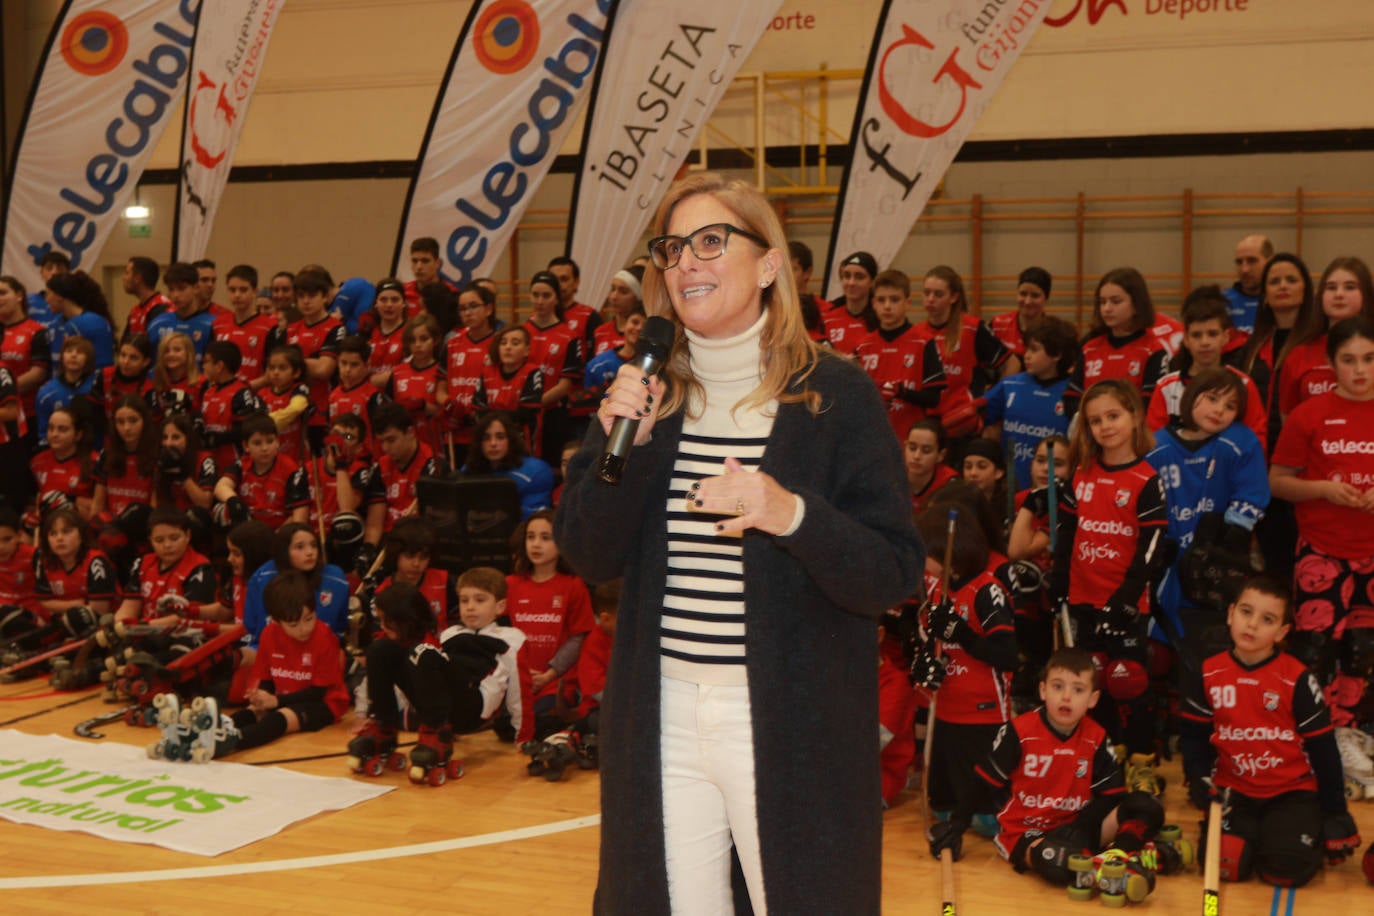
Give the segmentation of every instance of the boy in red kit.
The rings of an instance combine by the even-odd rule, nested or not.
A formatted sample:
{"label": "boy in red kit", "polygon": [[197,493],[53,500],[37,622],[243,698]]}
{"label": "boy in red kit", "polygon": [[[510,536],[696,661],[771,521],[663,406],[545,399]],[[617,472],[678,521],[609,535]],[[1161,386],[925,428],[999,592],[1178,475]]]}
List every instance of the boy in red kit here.
{"label": "boy in red kit", "polygon": [[215,339],[232,343],[242,356],[237,372],[239,378],[255,390],[266,384],[266,365],[270,338],[274,336],[278,324],[273,316],[260,314],[256,307],[256,295],[258,276],[256,269],[249,265],[235,265],[227,273],[226,288],[232,313],[216,317],[213,326]]}
{"label": "boy in red kit", "polygon": [[229,467],[239,458],[241,440],[241,421],[250,415],[264,413],[266,408],[250,387],[240,378],[241,354],[238,348],[228,340],[216,339],[207,346],[203,362],[204,381],[201,393],[201,419],[203,424],[202,443],[213,457],[218,467]]}
{"label": "boy in red kit", "polygon": [[336,723],[350,705],[344,678],[343,653],[333,632],[319,621],[314,610],[314,592],[306,574],[292,569],[275,577],[264,590],[264,601],[271,620],[262,633],[247,692],[248,708],[236,712],[232,718],[237,734],[215,745],[215,758],[268,743],[285,735],[301,731],[314,732]]}
{"label": "boy in red kit", "polygon": [[[346,412],[331,422],[330,435],[326,438],[324,455],[314,459],[316,471],[314,479],[320,488],[319,510],[323,512],[328,540],[328,554],[332,561],[342,569],[350,568],[362,537],[362,521],[361,514],[373,461],[365,440],[365,428],[362,418]],[[309,522],[317,531],[316,503],[311,501]]]}
{"label": "boy in red kit", "polygon": [[411,269],[415,279],[405,282],[403,292],[405,300],[408,306],[407,315],[414,315],[420,313],[423,304],[420,291],[427,285],[441,282],[455,292],[456,288],[441,276],[442,266],[438,241],[431,237],[419,237],[411,241],[409,252]]}
{"label": "boy in red kit", "polygon": [[245,419],[240,426],[246,453],[226,468],[214,488],[214,499],[223,505],[222,516],[217,518],[223,526],[232,527],[253,517],[277,529],[288,520],[302,522],[307,521],[311,496],[305,472],[289,457],[279,453],[279,441],[276,425],[268,415],[256,414]]}
{"label": "boy in red kit", "polygon": [[373,308],[376,320],[367,339],[370,351],[368,367],[372,384],[379,388],[384,388],[389,380],[394,367],[404,360],[406,355],[403,337],[408,313],[401,282],[393,277],[377,282]]}
{"label": "boy in red kit", "polygon": [[1292,615],[1287,591],[1279,582],[1262,576],[1250,579],[1226,613],[1234,647],[1207,660],[1185,694],[1180,741],[1192,801],[1207,810],[1213,790],[1221,790],[1226,807],[1221,836],[1221,878],[1240,882],[1255,874],[1265,882],[1280,886],[1302,886],[1317,874],[1324,856],[1335,865],[1356,851],[1361,841],[1344,796],[1340,754],[1319,682],[1301,661],[1283,652],[1279,645],[1289,632]]}
{"label": "boy in red kit", "polygon": [[22,530],[18,516],[8,507],[0,506],[0,646],[16,635],[29,631],[47,621],[47,614],[43,612],[35,593],[35,549],[33,545],[21,542]]}
{"label": "boy in red kit", "polygon": [[[371,430],[371,417],[379,405],[388,401],[386,395],[371,381],[368,363],[372,349],[368,342],[358,335],[343,338],[339,343],[337,356],[339,384],[330,391],[328,397],[328,417],[331,422],[343,413],[351,413],[361,417],[367,429]],[[370,447],[375,445],[369,432],[368,439]]]}
{"label": "boy in red kit", "polygon": [[418,511],[417,483],[422,476],[439,477],[446,473],[445,463],[419,440],[412,418],[404,408],[394,403],[387,403],[379,407],[373,419],[376,442],[381,454],[370,474],[367,486],[364,544],[359,553],[357,564],[361,574],[366,572],[376,555],[376,549],[384,533],[390,530],[402,517]]}
{"label": "boy in red kit", "polygon": [[557,278],[558,302],[558,314],[582,344],[580,352],[584,354],[591,351],[596,329],[601,323],[600,313],[591,306],[578,302],[576,298],[580,285],[580,267],[572,258],[564,256],[551,258],[546,270]]}
{"label": "boy in red kit", "polygon": [[161,272],[158,264],[152,257],[136,256],[128,260],[122,280],[122,285],[125,292],[135,297],[136,303],[130,310],[123,335],[124,339],[145,333],[147,322],[163,312],[174,307],[170,300],[156,290]]}
{"label": "boy in red kit", "polygon": [[[1006,791],[1009,797],[996,816],[1000,829],[993,844],[1018,872],[1032,871],[1056,885],[1074,885],[1090,896],[1092,887],[1080,883],[1069,859],[1103,850],[1092,862],[1099,875],[1105,863],[1124,863],[1125,878],[1110,890],[1138,903],[1153,889],[1156,863],[1168,874],[1186,863],[1186,851],[1166,846],[1155,849],[1150,841],[1163,824],[1164,810],[1157,799],[1143,792],[1126,792],[1104,730],[1086,714],[1099,700],[1094,659],[1084,649],[1068,647],[1055,651],[1045,668],[1039,690],[1043,705],[1019,716],[1001,728],[988,758],[975,768],[985,791]],[[958,859],[963,835],[981,798],[961,799],[951,818],[928,829],[932,856],[948,848]]]}
{"label": "boy in red kit", "polygon": [[567,708],[563,715],[564,720],[578,725],[580,734],[584,741],[589,735],[597,732],[600,709],[610,660],[622,582],[618,579],[598,586],[591,595],[596,625],[590,630],[579,655],[577,664],[564,676],[560,690],[560,703]]}
{"label": "boy in red kit", "polygon": [[331,286],[328,276],[317,270],[302,270],[294,279],[296,303],[302,318],[286,327],[283,343],[299,346],[306,363],[306,377],[313,409],[308,418],[307,432],[313,452],[317,453],[326,432],[330,386],[337,367],[338,347],[346,332],[340,320],[326,312]]}
{"label": "boy in red kit", "polygon": [[906,274],[897,270],[885,270],[873,280],[872,305],[878,320],[878,328],[860,341],[855,352],[860,364],[874,381],[888,407],[888,417],[896,436],[903,436],[915,422],[937,407],[946,383],[937,348],[919,336],[907,317],[910,304],[910,282]]}
{"label": "boy in red kit", "polygon": [[120,596],[122,601],[116,613],[116,619],[131,623],[143,623],[165,628],[199,618],[200,606],[215,603],[216,577],[209,561],[190,546],[190,520],[185,513],[169,507],[154,509],[149,518],[149,540],[154,551],[141,556],[134,562]]}
{"label": "boy in red kit", "polygon": [[418,589],[432,610],[435,618],[435,629],[442,630],[449,624],[452,610],[458,606],[458,595],[455,577],[446,570],[431,566],[431,558],[435,542],[433,527],[423,519],[411,517],[401,519],[386,536],[384,544],[388,556],[395,560],[394,575],[377,585],[377,592],[383,591],[394,582],[404,582]]}

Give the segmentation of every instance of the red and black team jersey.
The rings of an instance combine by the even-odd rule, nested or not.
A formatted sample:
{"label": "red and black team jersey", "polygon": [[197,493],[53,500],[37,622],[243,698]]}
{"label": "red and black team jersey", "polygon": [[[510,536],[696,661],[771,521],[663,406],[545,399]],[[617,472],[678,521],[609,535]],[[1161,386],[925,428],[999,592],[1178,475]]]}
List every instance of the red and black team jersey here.
{"label": "red and black team jersey", "polygon": [[116,516],[131,504],[139,503],[151,505],[153,501],[154,483],[152,474],[144,475],[139,472],[137,456],[126,456],[123,469],[113,474],[106,471],[106,455],[102,452],[94,472],[95,484],[103,484],[106,488],[106,501],[105,510]]}
{"label": "red and black team jersey", "polygon": [[73,503],[80,498],[89,498],[93,492],[94,483],[91,472],[98,457],[93,454],[89,455],[90,469],[83,475],[80,455],[76,452],[64,459],[58,459],[50,447],[37,452],[33,459],[31,466],[37,485],[40,505],[44,494],[52,492],[64,493]]}
{"label": "red and black team jersey", "polygon": [[[312,325],[302,319],[288,325],[285,334],[285,342],[300,347],[303,354],[307,359],[319,358],[323,356],[337,357],[338,347],[346,332],[344,325],[335,317],[328,314]],[[309,426],[325,426],[328,414],[330,383],[328,379],[310,379],[308,384],[313,411],[307,421]]]}
{"label": "red and black team jersey", "polygon": [[[958,642],[941,641],[946,665],[946,676],[940,687],[937,720],[960,724],[999,724],[1007,721],[1010,713],[1009,698],[1010,672],[1002,672],[975,658]],[[1004,588],[989,572],[984,571],[963,584],[953,583],[952,601],[957,612],[981,638],[999,632],[1014,634],[1012,611]],[[928,593],[932,602],[939,602],[943,597],[937,584]]]}
{"label": "red and black team jersey", "polygon": [[[425,572],[418,586],[418,590],[425,599],[434,615],[437,628],[441,631],[449,625],[448,618],[452,607],[454,617],[457,617],[458,601],[456,579],[447,571],[431,565]],[[376,588],[377,594],[384,591],[394,582],[394,577],[388,577]]]}
{"label": "red and black team jersey", "polygon": [[134,334],[146,334],[148,321],[165,311],[174,310],[174,306],[166,296],[156,291],[146,299],[136,305],[131,309],[127,321],[125,335],[130,336]]}
{"label": "red and black team jersey", "polygon": [[[43,325],[32,319],[26,318],[4,327],[0,340],[0,365],[9,370],[16,381],[25,373],[36,366],[51,368],[52,358],[48,333]],[[35,401],[38,385],[20,396],[25,416],[35,416]]]}
{"label": "red and black team jersey", "polygon": [[473,399],[481,382],[484,369],[488,364],[491,333],[478,340],[472,340],[466,327],[455,331],[446,342],[446,381],[448,396],[447,412],[456,443],[467,443],[471,441],[471,430],[475,417]]}
{"label": "red and black team jersey", "polygon": [[384,455],[379,459],[370,474],[365,502],[369,505],[383,502],[386,506],[385,530],[389,531],[396,521],[404,516],[416,501],[418,479],[423,476],[441,477],[445,470],[443,462],[433,456],[431,450],[421,441],[410,461],[400,467],[390,456]]}
{"label": "red and black team jersey", "polygon": [[1299,660],[1280,651],[1255,667],[1242,664],[1229,650],[1206,659],[1200,677],[1191,687],[1179,712],[1183,717],[1212,726],[1211,743],[1218,753],[1212,780],[1218,788],[1230,788],[1253,798],[1268,798],[1294,790],[1317,790],[1318,784],[1302,743],[1333,729],[1317,678]]}
{"label": "red and black team jersey", "polygon": [[1109,379],[1124,379],[1139,390],[1147,404],[1155,382],[1146,371],[1152,355],[1162,347],[1159,339],[1146,329],[1121,337],[1115,337],[1106,333],[1097,334],[1084,341],[1081,348],[1081,359],[1075,364],[1065,398],[1077,399],[1096,382]]}
{"label": "red and black team jersey", "polygon": [[473,408],[478,414],[487,410],[498,410],[516,412],[523,408],[538,409],[544,388],[544,377],[538,365],[531,358],[509,376],[498,366],[487,365],[484,369],[473,400]]}
{"label": "red and black team jersey", "polygon": [[330,423],[337,417],[345,413],[351,413],[363,419],[365,440],[372,445],[371,418],[376,408],[387,401],[385,393],[379,389],[369,379],[365,379],[351,388],[340,385],[330,391],[327,403],[327,416]]}
{"label": "red and black team jersey", "polygon": [[149,402],[156,420],[160,423],[173,409],[174,403],[186,406],[174,408],[188,413],[193,417],[201,415],[202,382],[190,382],[186,376],[177,379],[169,380],[169,384],[164,388],[155,384],[149,398]]}
{"label": "red and black team jersey", "polygon": [[254,687],[265,681],[271,681],[275,695],[282,698],[314,686],[324,688],[323,702],[329,707],[336,721],[349,707],[350,698],[345,684],[342,653],[338,639],[324,622],[318,621],[305,642],[289,636],[275,621],[270,621],[262,633],[253,668],[252,683]]}
{"label": "red and black team jersey", "polygon": [[600,326],[598,312],[590,306],[579,302],[574,302],[563,310],[562,321],[580,342],[579,356],[585,353],[587,348],[591,343],[596,328]]}
{"label": "red and black team jersey", "polygon": [[972,392],[975,371],[980,367],[988,371],[997,370],[1012,354],[981,320],[971,315],[962,315],[960,321],[958,342],[952,351],[947,344],[946,326],[936,327],[927,320],[916,326],[916,335],[935,344],[943,370],[946,385],[937,410],[947,433],[957,435],[977,432],[981,424],[974,402]]}
{"label": "red and black team jersey", "polygon": [[[1329,391],[1300,403],[1285,421],[1271,457],[1272,465],[1299,469],[1298,479],[1343,481],[1365,492],[1374,486],[1374,401],[1353,401],[1343,397],[1336,391]],[[1365,510],[1337,505],[1325,499],[1312,499],[1296,503],[1295,510],[1300,536],[1319,551],[1330,556],[1358,560],[1374,555],[1374,529]]]}
{"label": "red and black team jersey", "polygon": [[1161,312],[1157,312],[1154,325],[1150,328],[1150,333],[1170,357],[1181,349],[1185,328],[1182,322]]}
{"label": "red and black team jersey", "polygon": [[[1164,428],[1173,419],[1178,418],[1184,389],[1190,379],[1183,371],[1172,371],[1160,377],[1148,402],[1146,423],[1149,430],[1156,431]],[[1268,418],[1264,400],[1259,390],[1249,375],[1234,367],[1225,366],[1240,378],[1246,390],[1246,409],[1241,421],[1254,432],[1262,445],[1267,443]]]}
{"label": "red and black team jersey", "polygon": [[[584,583],[575,576],[557,572],[549,579],[540,583],[525,575],[507,575],[507,612],[513,625],[526,635],[526,657],[530,668],[535,671],[545,671],[558,649],[574,636],[589,632],[595,623],[589,594]],[[557,679],[548,684],[537,696],[553,695],[557,690]]]}
{"label": "red and black team jersey", "polygon": [[78,556],[70,570],[58,563],[46,564],[40,552],[35,562],[36,576],[35,592],[40,600],[74,600],[89,604],[101,600],[112,601],[116,596],[117,582],[113,566],[104,553],[94,549],[88,549]]}
{"label": "red and black team jersey", "polygon": [[[403,285],[404,291],[403,295],[407,304],[406,318],[413,317],[423,311],[423,300],[415,280],[406,280]],[[459,292],[458,288],[446,279],[441,279],[437,282],[442,282],[450,291],[456,294]]]}
{"label": "red and black team jersey", "polygon": [[919,516],[926,506],[931,497],[948,482],[959,478],[959,474],[947,465],[939,462],[936,467],[931,479],[919,493],[912,493],[913,514]]}
{"label": "red and black team jersey", "polygon": [[855,316],[850,313],[842,301],[821,315],[826,335],[833,349],[838,353],[848,356],[854,354],[860,344],[875,328],[871,327],[864,316]]}
{"label": "red and black team jersey", "polygon": [[145,376],[136,376],[128,379],[120,373],[117,366],[108,366],[97,372],[90,396],[92,403],[103,411],[108,421],[111,421],[117,404],[125,396],[141,397],[151,408],[154,404],[153,382]]}
{"label": "red and black team jersey", "polygon": [[403,339],[405,324],[404,319],[395,329],[388,333],[383,331],[380,325],[373,327],[369,336],[370,354],[368,363],[369,373],[374,374],[392,369],[403,361],[406,355]]}
{"label": "red and black team jersey", "polygon": [[1024,333],[1019,322],[1019,311],[1014,310],[999,314],[993,317],[989,323],[992,334],[1013,354],[1023,358],[1025,353],[1025,344]]}
{"label": "red and black team jersey", "polygon": [[[279,452],[298,460],[304,460],[305,450],[305,440],[304,429],[313,408],[307,407],[305,411],[284,426],[278,426]],[[268,386],[259,390],[257,394],[265,409],[269,414],[286,408],[296,396],[302,396],[309,402],[310,394],[308,386],[303,382],[278,391]]]}
{"label": "red and black team jersey", "polygon": [[537,363],[543,375],[543,387],[546,392],[565,378],[572,380],[575,387],[581,382],[583,369],[582,342],[575,329],[566,321],[558,322],[546,328],[538,328],[531,319],[524,324],[531,337],[530,361]]}
{"label": "red and black team jersey", "polygon": [[268,352],[269,340],[277,329],[277,323],[274,317],[256,312],[241,324],[232,313],[216,318],[213,324],[213,332],[215,339],[231,341],[240,352],[242,359],[237,377],[246,383],[264,375]]}
{"label": "red and black team jersey", "polygon": [[1086,468],[1075,473],[1070,485],[1060,492],[1059,541],[1069,547],[1068,592],[1069,602],[1103,608],[1110,598],[1148,614],[1148,603],[1143,601],[1145,578],[1138,556],[1142,544],[1162,537],[1168,520],[1164,489],[1153,468],[1142,458],[1128,465],[1113,467],[1094,461]]}
{"label": "red and black team jersey", "polygon": [[[220,477],[219,466],[211,453],[207,451],[201,451],[197,457],[193,477],[196,484],[208,492],[213,492],[213,489]],[[184,511],[190,510],[194,506],[184,487],[179,482],[170,486],[172,505],[179,510]]]}
{"label": "red and black team jersey", "polygon": [[598,325],[593,333],[592,340],[592,351],[588,359],[607,351],[619,349],[625,343],[624,332],[618,329],[614,320],[608,320]]}
{"label": "red and black team jersey", "polygon": [[1000,729],[986,763],[975,766],[976,773],[995,788],[1008,788],[1010,798],[997,815],[1000,831],[994,842],[1004,859],[1028,831],[1045,833],[1072,821],[1095,797],[1124,794],[1124,780],[1110,748],[1104,728],[1092,719],[1085,716],[1069,736],[1061,736],[1049,723],[1043,706],[1014,718]]}
{"label": "red and black team jersey", "polygon": [[[321,490],[320,506],[328,523],[339,510],[337,476],[328,473],[325,464],[325,457],[314,459],[314,478]],[[354,511],[361,513],[366,501],[367,485],[374,464],[369,454],[363,453],[354,458],[347,468],[349,480],[359,501]],[[310,505],[310,522],[313,526],[319,523],[314,501]]]}
{"label": "red and black team jersey", "polygon": [[17,386],[9,370],[0,365],[0,407],[13,402],[18,404],[20,408],[18,419],[0,424],[0,443],[4,443],[16,441],[24,435],[27,429],[27,415],[24,410],[22,401],[19,396]]}
{"label": "red and black team jersey", "polygon": [[167,595],[179,595],[191,603],[207,604],[215,601],[215,577],[213,569],[206,557],[189,547],[180,559],[167,568],[162,567],[155,553],[144,554],[135,560],[120,594],[121,599],[142,600],[141,619],[148,620],[161,616],[156,606],[159,599]]}
{"label": "red and black team jersey", "polygon": [[1304,344],[1293,347],[1285,358],[1281,369],[1277,392],[1280,413],[1287,416],[1302,402],[1332,390],[1336,387],[1336,376],[1327,358],[1326,349],[1327,335],[1323,334],[1317,338]]}
{"label": "red and black team jersey", "polygon": [[907,400],[906,395],[924,391],[944,391],[946,381],[940,361],[938,350],[919,335],[916,328],[908,324],[894,333],[880,329],[866,335],[854,351],[862,367],[875,382],[888,409],[888,419],[897,437],[904,440],[911,425],[934,411]]}
{"label": "red and black team jersey", "polygon": [[394,401],[407,409],[413,420],[418,434],[437,453],[442,453],[444,446],[444,426],[442,416],[437,413],[431,416],[426,414],[426,404],[437,404],[436,395],[439,384],[445,382],[444,369],[440,363],[432,362],[428,367],[416,368],[412,360],[408,359],[394,367],[384,392]]}
{"label": "red and black team jersey", "polygon": [[236,424],[249,415],[263,412],[265,408],[263,402],[241,378],[236,377],[228,382],[222,383],[205,382],[202,390],[200,415],[205,433],[205,442],[218,465],[226,467],[237,459],[240,451],[236,431]]}
{"label": "red and black team jersey", "polygon": [[223,474],[232,480],[237,494],[250,508],[255,519],[263,522],[275,529],[285,523],[295,509],[309,505],[311,496],[305,472],[292,458],[279,453],[265,472],[259,473],[253,469],[251,459],[245,456],[223,470]]}
{"label": "red and black team jersey", "polygon": [[0,561],[0,604],[22,607],[45,618],[36,596],[35,547],[30,544],[19,543],[8,560]]}

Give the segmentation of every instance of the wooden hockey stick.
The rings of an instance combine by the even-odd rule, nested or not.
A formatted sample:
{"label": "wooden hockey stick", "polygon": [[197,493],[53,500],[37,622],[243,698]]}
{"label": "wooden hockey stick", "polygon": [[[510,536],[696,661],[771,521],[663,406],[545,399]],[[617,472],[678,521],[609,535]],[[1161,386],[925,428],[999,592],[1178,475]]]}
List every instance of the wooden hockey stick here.
{"label": "wooden hockey stick", "polygon": [[940,857],[941,869],[941,881],[942,899],[941,910],[942,916],[956,916],[954,865],[952,853],[949,849],[943,849]]}
{"label": "wooden hockey stick", "polygon": [[[1055,471],[1054,450],[1054,441],[1046,442],[1049,473],[1048,486],[1048,509],[1051,558],[1056,557],[1057,553],[1058,533],[1057,527],[1058,517],[1057,499],[1058,495],[1058,483]],[[1074,642],[1071,621],[1066,603],[1059,608],[1059,627],[1061,634],[1061,644],[1068,647],[1074,647]]]}
{"label": "wooden hockey stick", "polygon": [[1219,916],[1220,860],[1220,849],[1225,802],[1229,799],[1229,790],[1226,790],[1221,798],[1214,798],[1210,804],[1207,825],[1206,849],[1204,863],[1204,885],[1202,913],[1206,916]]}
{"label": "wooden hockey stick", "polygon": [[[931,692],[923,752],[925,817],[928,829],[933,826],[934,818],[930,795],[931,766],[938,689]],[[946,847],[940,853],[942,898],[941,913],[952,916],[956,913],[955,902],[955,888],[952,851]],[[947,535],[940,579],[940,600],[950,600],[949,591],[950,573],[957,516],[957,510],[951,508],[948,514]],[[935,654],[937,659],[943,658],[939,643],[935,641]]]}

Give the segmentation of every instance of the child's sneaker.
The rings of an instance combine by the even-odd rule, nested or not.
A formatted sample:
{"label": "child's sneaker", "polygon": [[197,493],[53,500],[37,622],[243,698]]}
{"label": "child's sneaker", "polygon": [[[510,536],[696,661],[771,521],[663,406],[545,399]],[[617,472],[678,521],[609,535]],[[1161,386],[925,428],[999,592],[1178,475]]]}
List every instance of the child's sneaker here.
{"label": "child's sneaker", "polygon": [[1128,791],[1140,791],[1156,797],[1162,795],[1164,788],[1164,780],[1157,775],[1155,769],[1157,762],[1155,754],[1130,754],[1125,764],[1125,783]]}
{"label": "child's sneaker", "polygon": [[1154,873],[1142,859],[1140,853],[1129,853],[1115,847],[1111,847],[1094,857],[1093,861],[1097,887],[1101,891],[1103,904],[1119,908],[1127,902],[1136,903],[1142,902],[1154,889],[1155,879]]}

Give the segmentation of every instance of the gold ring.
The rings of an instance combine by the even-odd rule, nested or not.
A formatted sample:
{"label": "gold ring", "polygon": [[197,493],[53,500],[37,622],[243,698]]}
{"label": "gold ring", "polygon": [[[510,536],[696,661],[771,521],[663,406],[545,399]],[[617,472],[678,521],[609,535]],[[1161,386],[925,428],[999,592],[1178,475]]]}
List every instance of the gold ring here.
{"label": "gold ring", "polygon": [[736,515],[743,516],[746,510],[745,506],[745,502],[743,498],[738,498],[736,505]]}

